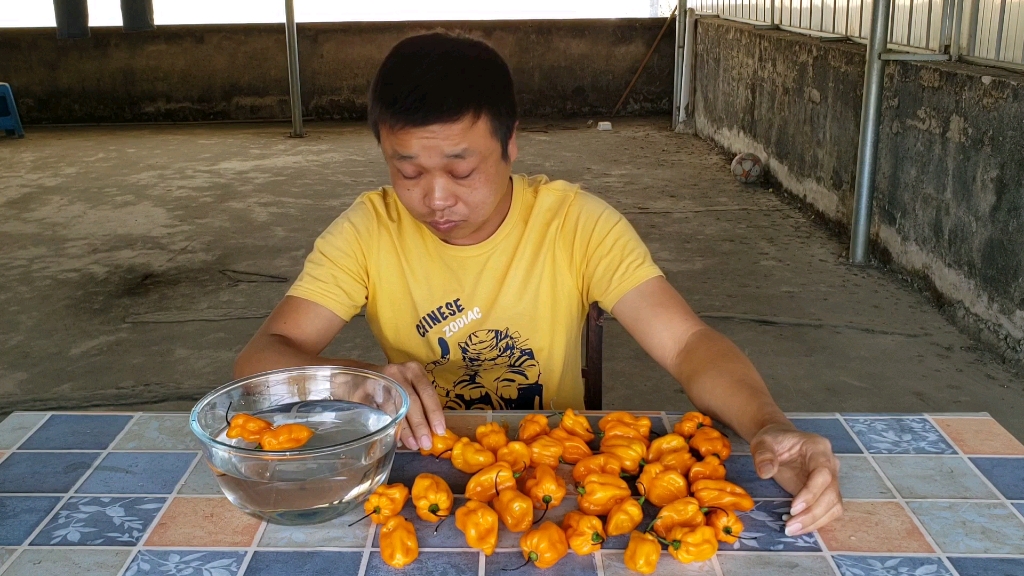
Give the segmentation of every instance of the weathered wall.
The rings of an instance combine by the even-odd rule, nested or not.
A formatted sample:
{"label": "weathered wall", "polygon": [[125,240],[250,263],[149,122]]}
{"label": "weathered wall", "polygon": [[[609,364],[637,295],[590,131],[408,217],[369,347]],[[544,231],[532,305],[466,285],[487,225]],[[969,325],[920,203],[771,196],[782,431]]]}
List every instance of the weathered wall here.
{"label": "weathered wall", "polygon": [[[93,28],[91,38],[80,40],[57,40],[52,29],[0,30],[0,78],[13,86],[24,123],[50,123],[170,121],[289,118],[286,48],[283,25],[235,25],[231,26],[163,26],[153,32],[126,34],[115,28]],[[663,24],[661,19],[621,20],[300,24],[299,46],[304,114],[318,118],[353,119],[365,118],[366,95],[377,66],[391,46],[406,36],[441,28],[460,31],[491,43],[509,62],[516,83],[520,105],[525,116],[606,114],[614,107]],[[665,34],[623,110],[628,114],[666,114],[672,106],[673,34]]]}
{"label": "weathered wall", "polygon": [[[948,63],[889,62],[886,69],[873,228],[874,248],[902,268],[926,279],[950,303],[963,326],[999,349],[1008,361],[1024,362],[1024,76],[994,69]],[[778,31],[756,31],[748,26],[715,19],[699,21],[696,47],[694,112],[697,132],[732,151],[755,151],[764,157],[771,172],[785,187],[843,226],[850,225],[865,61],[864,47],[850,43],[822,42],[805,36]]]}

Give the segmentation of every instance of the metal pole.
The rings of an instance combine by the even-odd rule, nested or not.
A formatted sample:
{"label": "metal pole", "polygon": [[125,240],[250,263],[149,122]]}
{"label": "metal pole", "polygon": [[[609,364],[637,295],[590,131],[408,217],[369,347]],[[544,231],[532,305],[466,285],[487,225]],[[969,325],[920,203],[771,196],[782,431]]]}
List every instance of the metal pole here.
{"label": "metal pole", "polygon": [[680,99],[679,121],[687,120],[690,109],[693,91],[693,76],[695,45],[695,33],[696,13],[693,8],[689,8],[686,12],[685,38],[682,69],[681,95]]}
{"label": "metal pole", "polygon": [[855,264],[865,264],[868,258],[874,185],[881,114],[885,63],[880,56],[887,50],[891,0],[874,0],[871,33],[867,52],[859,140],[853,216],[851,231],[850,261]]}
{"label": "metal pole", "polygon": [[286,20],[286,34],[291,112],[292,116],[292,126],[291,137],[305,137],[302,121],[302,109],[300,88],[299,64],[296,25],[294,14],[294,0],[285,0]]}
{"label": "metal pole", "polygon": [[951,37],[949,45],[951,60],[955,61],[959,59],[961,50],[961,38],[963,22],[963,10],[964,0],[952,0],[954,7],[953,21],[951,25]]}
{"label": "metal pole", "polygon": [[[684,18],[676,18],[676,31],[674,68],[673,97],[673,112],[671,124],[672,130],[675,130],[678,124],[681,96],[682,65],[685,33],[685,25]],[[686,13],[687,0],[678,0],[677,14],[682,14]]]}

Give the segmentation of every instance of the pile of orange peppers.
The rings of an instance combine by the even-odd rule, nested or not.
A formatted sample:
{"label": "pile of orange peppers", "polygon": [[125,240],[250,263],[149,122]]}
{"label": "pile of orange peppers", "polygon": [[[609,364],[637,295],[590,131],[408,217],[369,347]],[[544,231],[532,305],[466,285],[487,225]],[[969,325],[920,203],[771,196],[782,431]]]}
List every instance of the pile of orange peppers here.
{"label": "pile of orange peppers", "polygon": [[[490,555],[496,547],[501,523],[509,531],[523,533],[519,542],[525,562],[542,569],[553,566],[570,551],[580,556],[594,553],[610,537],[631,534],[624,556],[625,567],[642,574],[654,573],[663,548],[682,563],[708,561],[717,551],[719,542],[735,543],[744,528],[736,513],[752,510],[754,502],[744,489],[726,480],[725,460],[732,454],[729,439],[712,426],[710,418],[698,412],[686,413],[670,434],[651,439],[651,419],[622,412],[609,413],[600,420],[596,434],[586,417],[567,409],[554,429],[545,414],[531,414],[522,419],[513,441],[505,428],[494,422],[477,427],[474,438],[462,438],[447,429],[444,435],[434,435],[431,448],[420,453],[450,460],[455,468],[471,475],[465,491],[467,503],[454,512],[456,527],[464,533],[467,545]],[[382,559],[398,569],[417,559],[418,543],[414,527],[400,515],[411,490],[400,484],[380,486],[365,503],[365,511],[374,523],[383,524],[380,537]],[[418,516],[426,522],[440,522],[451,515],[455,497],[442,478],[428,473],[417,475],[410,493]],[[548,511],[559,506],[570,491],[576,492],[577,509],[566,514],[560,526],[544,519]],[[650,526],[641,527],[645,500],[661,509]],[[572,464],[572,487],[555,472],[559,464]],[[600,436],[600,450],[595,454],[587,443]],[[639,501],[632,497],[632,484],[641,496]]]}

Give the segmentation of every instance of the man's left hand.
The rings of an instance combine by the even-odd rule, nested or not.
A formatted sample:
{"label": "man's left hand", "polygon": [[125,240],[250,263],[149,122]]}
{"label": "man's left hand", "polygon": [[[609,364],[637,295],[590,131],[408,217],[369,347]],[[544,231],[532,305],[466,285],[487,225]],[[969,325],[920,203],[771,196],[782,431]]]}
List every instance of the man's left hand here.
{"label": "man's left hand", "polygon": [[791,518],[787,521],[786,534],[792,536],[812,532],[840,516],[843,510],[838,478],[839,462],[832,452],[830,441],[821,436],[798,430],[791,426],[780,424],[772,424],[761,429],[750,442],[755,468],[761,479],[773,478],[783,489],[794,495],[791,507]]}

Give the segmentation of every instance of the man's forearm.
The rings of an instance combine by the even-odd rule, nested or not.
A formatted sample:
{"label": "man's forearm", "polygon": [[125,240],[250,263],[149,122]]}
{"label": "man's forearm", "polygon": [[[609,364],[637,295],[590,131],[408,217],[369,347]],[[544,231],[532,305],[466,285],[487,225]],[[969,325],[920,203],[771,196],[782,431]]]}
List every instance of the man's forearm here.
{"label": "man's forearm", "polygon": [[790,423],[772,398],[764,382],[753,365],[739,349],[726,337],[710,328],[702,328],[690,336],[673,363],[671,370],[673,375],[683,386],[688,397],[698,409],[733,429],[747,441],[762,428],[770,424]]}
{"label": "man's forearm", "polygon": [[274,334],[267,334],[254,339],[245,347],[236,360],[234,366],[234,378],[240,378],[261,372],[284,368],[302,366],[344,366],[374,370],[379,368],[373,364],[351,359],[334,359],[307,353],[303,351],[288,339],[282,336]]}

